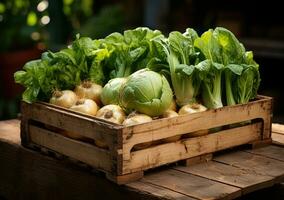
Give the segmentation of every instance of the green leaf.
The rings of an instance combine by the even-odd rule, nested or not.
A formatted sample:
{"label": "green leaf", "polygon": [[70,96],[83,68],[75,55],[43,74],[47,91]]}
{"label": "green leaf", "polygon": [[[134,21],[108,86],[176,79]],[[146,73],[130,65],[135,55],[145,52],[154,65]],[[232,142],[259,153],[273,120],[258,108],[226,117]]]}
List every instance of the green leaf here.
{"label": "green leaf", "polygon": [[234,64],[230,64],[225,67],[227,68],[232,72],[237,75],[241,75],[243,70],[243,66],[241,65]]}

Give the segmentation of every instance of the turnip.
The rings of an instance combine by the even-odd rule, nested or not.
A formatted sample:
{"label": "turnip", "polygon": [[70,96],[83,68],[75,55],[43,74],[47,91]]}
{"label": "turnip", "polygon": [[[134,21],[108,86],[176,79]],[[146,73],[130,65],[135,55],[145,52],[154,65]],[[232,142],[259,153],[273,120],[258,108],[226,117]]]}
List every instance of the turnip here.
{"label": "turnip", "polygon": [[80,84],[81,85],[76,86],[75,90],[74,91],[79,98],[82,98],[91,99],[95,101],[97,105],[101,105],[100,94],[101,96],[102,90],[102,86],[97,84],[90,81],[85,81]]}
{"label": "turnip", "polygon": [[65,90],[61,91],[55,90],[57,91],[54,91],[50,100],[50,103],[56,105],[66,108],[69,108],[75,104],[77,100],[78,99],[76,95],[73,91],[69,90]]}

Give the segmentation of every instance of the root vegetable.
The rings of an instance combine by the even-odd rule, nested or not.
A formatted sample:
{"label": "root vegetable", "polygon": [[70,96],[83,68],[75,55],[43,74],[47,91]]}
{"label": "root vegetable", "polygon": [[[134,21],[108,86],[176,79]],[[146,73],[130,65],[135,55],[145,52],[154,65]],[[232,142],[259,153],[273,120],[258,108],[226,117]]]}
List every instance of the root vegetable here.
{"label": "root vegetable", "polygon": [[70,90],[66,90],[60,91],[56,90],[58,91],[54,91],[50,100],[50,103],[56,105],[66,108],[69,108],[75,104],[78,98],[74,92]]}

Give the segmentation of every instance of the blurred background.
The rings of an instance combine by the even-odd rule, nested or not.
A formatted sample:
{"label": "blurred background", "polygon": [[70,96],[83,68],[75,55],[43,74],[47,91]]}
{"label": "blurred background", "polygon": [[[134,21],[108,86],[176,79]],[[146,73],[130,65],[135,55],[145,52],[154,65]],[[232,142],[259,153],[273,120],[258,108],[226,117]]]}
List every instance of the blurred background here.
{"label": "blurred background", "polygon": [[213,1],[197,0],[110,0],[44,0],[40,1],[34,0],[0,0],[0,116],[0,120],[18,117],[19,109],[19,103],[23,89],[14,83],[13,73],[22,68],[27,61],[39,58],[42,52],[47,50],[56,51],[64,47],[74,39],[77,32],[84,36],[88,36],[94,39],[103,37],[115,31],[121,32],[126,29],[134,28],[140,26],[147,26],[154,29],[160,29],[166,34],[173,30],[183,31],[188,27],[192,27],[200,33],[217,26],[223,26],[232,31],[243,43],[247,50],[254,50],[255,59],[260,65],[260,71],[262,80],[259,94],[274,96],[274,122],[284,123],[284,97],[281,68],[284,67],[284,29],[283,12],[281,1],[274,0],[257,2],[241,0],[217,0]]}

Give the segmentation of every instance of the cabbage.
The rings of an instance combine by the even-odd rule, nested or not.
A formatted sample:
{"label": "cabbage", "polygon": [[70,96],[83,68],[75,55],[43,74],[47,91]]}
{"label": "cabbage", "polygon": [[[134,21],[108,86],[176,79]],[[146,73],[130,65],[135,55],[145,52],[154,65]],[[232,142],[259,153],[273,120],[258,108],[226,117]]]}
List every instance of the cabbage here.
{"label": "cabbage", "polygon": [[122,87],[120,93],[120,97],[121,105],[128,111],[136,110],[137,111],[148,115],[153,117],[158,116],[164,113],[169,107],[171,103],[173,96],[172,91],[168,82],[166,78],[162,75],[158,73],[151,71],[148,69],[143,69],[134,73],[128,77],[126,82]]}
{"label": "cabbage", "polygon": [[119,105],[119,92],[122,85],[126,82],[126,78],[116,78],[109,80],[107,84],[104,87],[101,94],[101,100],[104,105],[115,104],[115,105]]}

